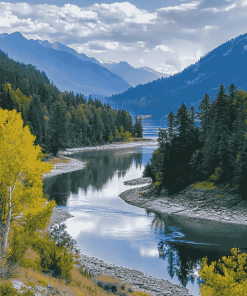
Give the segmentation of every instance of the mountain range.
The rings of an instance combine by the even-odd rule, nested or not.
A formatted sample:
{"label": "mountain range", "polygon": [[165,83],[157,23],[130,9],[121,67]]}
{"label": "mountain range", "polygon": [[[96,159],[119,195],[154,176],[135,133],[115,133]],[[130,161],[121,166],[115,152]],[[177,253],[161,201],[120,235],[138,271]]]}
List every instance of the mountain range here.
{"label": "mountain range", "polygon": [[194,64],[191,65],[181,72],[166,78],[162,78],[146,84],[133,87],[120,94],[111,96],[107,99],[114,108],[123,108],[129,110],[131,115],[151,115],[153,120],[165,119],[167,114],[171,111],[176,112],[183,102],[189,107],[193,104],[196,108],[207,92],[212,100],[216,97],[221,83],[227,88],[232,82],[239,89],[247,90],[247,73],[245,67],[247,59],[247,33],[230,40],[211,51]]}
{"label": "mountain range", "polygon": [[131,65],[124,61],[117,63],[110,62],[112,63],[102,63],[102,67],[103,66],[112,72],[121,77],[126,81],[132,86],[136,86],[140,84],[145,84],[151,81],[156,80],[162,76],[166,77],[168,75],[161,73],[160,73],[148,67],[139,68],[135,68],[131,66]]}
{"label": "mountain range", "polygon": [[[73,49],[58,42],[50,43],[48,41],[34,40],[28,40],[20,33],[16,32],[11,34],[0,34],[0,49],[6,53],[11,59],[28,64],[32,64],[38,69],[45,72],[54,84],[62,91],[73,91],[87,95],[91,94],[95,96],[110,95],[122,92],[135,85],[148,82],[158,78],[158,75],[143,70],[137,69],[124,62],[116,63],[116,70],[110,71],[107,66],[102,65],[97,59],[88,57],[84,54],[80,54]],[[134,83],[128,83],[123,77],[132,77],[129,81]],[[135,76],[140,76],[134,80]],[[121,73],[124,73],[122,78]],[[126,69],[126,64],[128,65]]]}

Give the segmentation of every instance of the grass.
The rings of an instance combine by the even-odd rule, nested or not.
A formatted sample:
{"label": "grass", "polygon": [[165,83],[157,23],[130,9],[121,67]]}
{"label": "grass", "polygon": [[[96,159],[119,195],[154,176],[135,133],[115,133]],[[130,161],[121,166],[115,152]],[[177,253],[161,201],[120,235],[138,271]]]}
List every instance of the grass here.
{"label": "grass", "polygon": [[70,159],[66,158],[61,159],[61,158],[54,157],[52,158],[48,161],[52,164],[67,163],[71,162],[70,161]]}
{"label": "grass", "polygon": [[[51,287],[55,294],[58,292],[62,295],[67,296],[75,296],[79,295],[90,296],[104,296],[108,295],[127,296],[148,296],[148,294],[141,292],[137,292],[132,289],[131,286],[123,284],[118,280],[112,277],[101,276],[96,279],[91,277],[90,274],[83,272],[82,267],[73,266],[72,272],[72,280],[69,281],[65,279],[52,277],[51,275],[41,272],[35,264],[30,264],[33,259],[34,262],[37,255],[34,251],[27,250],[25,257],[28,256],[28,263],[24,266],[16,265],[12,265],[8,263],[4,256],[0,258],[0,267],[1,271],[7,271],[4,273],[0,273],[0,295],[13,296],[17,295],[32,296],[40,289],[36,286],[46,288]],[[23,290],[18,292],[14,287],[12,283],[13,279],[22,282],[25,286],[21,288]]]}
{"label": "grass", "polygon": [[[49,286],[52,287],[53,291],[58,291],[60,295],[71,296],[75,296],[79,295],[90,296],[94,295],[101,296],[112,295],[112,294],[120,296],[148,296],[149,294],[142,292],[136,292],[130,287],[113,278],[100,276],[96,281],[83,274],[80,269],[74,266],[72,273],[72,279],[69,283],[65,280],[54,278],[49,275],[34,270],[30,268],[18,267],[18,274],[13,277],[4,279],[1,280],[0,289],[0,295],[19,295],[30,296],[35,295],[34,293],[38,291],[37,285],[38,286],[45,288]],[[20,281],[26,286],[22,288],[22,294],[15,289],[12,283],[13,279]]]}
{"label": "grass", "polygon": [[192,187],[196,189],[200,189],[209,190],[216,189],[219,187],[215,186],[216,185],[212,182],[204,181],[203,182],[199,182],[195,184],[191,185],[194,186]]}

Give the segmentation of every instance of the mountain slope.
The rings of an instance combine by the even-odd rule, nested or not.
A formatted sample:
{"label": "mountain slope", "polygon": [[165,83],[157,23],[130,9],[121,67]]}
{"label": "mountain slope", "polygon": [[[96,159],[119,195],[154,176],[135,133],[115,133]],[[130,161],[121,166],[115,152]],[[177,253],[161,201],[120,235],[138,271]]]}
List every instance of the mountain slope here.
{"label": "mountain slope", "polygon": [[150,82],[159,78],[160,76],[145,70],[136,68],[133,67],[126,62],[122,61],[118,63],[104,63],[101,65],[117,75],[121,77],[131,85],[136,86],[140,84],[144,84]]}
{"label": "mountain slope", "polygon": [[164,77],[164,78],[169,76],[168,74],[162,73],[155,70],[149,67],[145,66],[143,67],[139,67],[138,69],[144,70],[157,75],[159,77]]}
{"label": "mountain slope", "polygon": [[91,58],[86,55],[82,53],[81,54],[76,51],[73,49],[58,42],[53,43],[49,43],[46,39],[46,41],[37,40],[39,44],[40,44],[45,47],[53,48],[53,49],[67,52],[73,55],[81,60],[90,62],[95,63],[99,65],[101,65],[101,63],[97,60],[95,58]]}
{"label": "mountain slope", "polygon": [[68,52],[54,49],[49,46],[44,46],[37,40],[27,40],[19,33],[14,33],[12,34],[0,34],[0,49],[7,53],[9,57],[20,62],[34,65],[48,76],[61,91],[69,90],[87,95],[92,94],[111,95],[115,93],[119,93],[130,87],[128,83],[120,77],[98,64],[83,60]]}
{"label": "mountain slope", "polygon": [[245,64],[247,57],[247,34],[244,34],[223,44],[210,52],[202,58],[196,63],[190,66],[181,72],[167,78],[162,78],[147,84],[131,88],[121,94],[110,97],[107,100],[117,108],[127,108],[132,114],[143,115],[152,115],[152,118],[158,120],[162,118],[172,110],[176,112],[177,108],[184,102],[189,108],[192,103],[196,104],[204,98],[205,92],[209,94],[212,101],[216,96],[221,83],[227,88],[233,82],[237,88],[247,89],[247,74]]}

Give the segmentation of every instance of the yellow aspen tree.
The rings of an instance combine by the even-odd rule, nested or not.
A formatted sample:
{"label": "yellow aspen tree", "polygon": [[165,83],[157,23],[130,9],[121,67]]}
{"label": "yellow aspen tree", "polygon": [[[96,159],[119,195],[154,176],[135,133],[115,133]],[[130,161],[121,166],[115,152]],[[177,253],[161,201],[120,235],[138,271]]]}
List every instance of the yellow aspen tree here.
{"label": "yellow aspen tree", "polygon": [[207,258],[202,258],[202,267],[199,274],[203,282],[200,287],[200,291],[202,296],[224,296],[228,295],[241,296],[247,295],[247,253],[241,253],[240,250],[236,248],[232,248],[231,251],[232,256],[225,257],[225,256],[218,260],[218,262],[212,262],[209,266],[207,263]]}
{"label": "yellow aspen tree", "polygon": [[[41,162],[41,146],[34,146],[35,137],[31,133],[28,126],[23,127],[23,121],[19,112],[0,109],[0,215],[0,219],[2,226],[3,250],[6,251],[8,247],[8,238],[11,221],[18,215],[25,217],[28,216],[28,221],[34,221],[34,225],[29,227],[44,228],[47,224],[50,218],[55,202],[46,203],[46,199],[43,193],[43,187],[42,174],[50,172],[53,166],[48,163]],[[41,214],[42,212],[46,213],[43,217]]]}

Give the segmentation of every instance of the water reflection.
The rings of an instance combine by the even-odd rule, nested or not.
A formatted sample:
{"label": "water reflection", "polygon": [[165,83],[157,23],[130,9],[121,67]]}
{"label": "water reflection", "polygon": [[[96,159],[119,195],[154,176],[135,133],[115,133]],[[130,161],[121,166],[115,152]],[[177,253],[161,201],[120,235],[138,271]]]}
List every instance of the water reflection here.
{"label": "water reflection", "polygon": [[117,173],[118,179],[125,177],[127,172],[134,163],[135,168],[137,169],[142,167],[142,160],[143,156],[141,149],[133,151],[133,149],[127,149],[123,150],[117,149],[119,150],[100,150],[95,153],[95,151],[89,151],[82,153],[73,154],[71,157],[76,158],[87,163],[86,169],[73,172],[69,174],[64,174],[47,179],[44,183],[44,191],[48,193],[50,199],[54,199],[58,205],[66,206],[67,200],[71,193],[74,194],[78,194],[78,189],[82,187],[86,195],[91,186],[92,190],[101,191],[104,185],[111,180],[112,180]]}
{"label": "water reflection", "polygon": [[[159,258],[161,258],[167,262],[167,270],[171,278],[173,278],[175,274],[180,282],[185,288],[190,281],[193,285],[196,279],[199,284],[198,271],[203,257],[207,256],[209,265],[212,261],[216,261],[221,257],[230,255],[230,249],[237,246],[241,251],[245,251],[245,242],[247,238],[244,226],[239,225],[225,224],[215,222],[192,219],[187,219],[165,215],[161,215],[156,213],[153,219],[151,226],[159,239],[158,246]],[[151,212],[147,211],[147,215],[151,215]]]}

